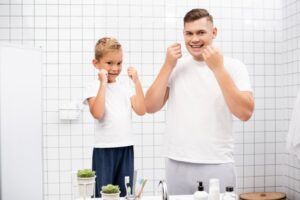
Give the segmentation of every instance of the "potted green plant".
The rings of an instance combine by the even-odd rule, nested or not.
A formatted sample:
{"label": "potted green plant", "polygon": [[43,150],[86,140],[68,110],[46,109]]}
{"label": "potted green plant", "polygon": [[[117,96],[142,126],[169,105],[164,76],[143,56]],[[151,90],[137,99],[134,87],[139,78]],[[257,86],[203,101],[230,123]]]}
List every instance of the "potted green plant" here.
{"label": "potted green plant", "polygon": [[93,171],[90,169],[83,169],[77,171],[77,178],[79,193],[79,195],[85,199],[87,197],[91,197],[93,194],[94,196],[95,178],[95,171]]}
{"label": "potted green plant", "polygon": [[120,198],[120,189],[118,185],[115,185],[109,184],[105,186],[102,186],[101,191],[102,200],[119,200]]}

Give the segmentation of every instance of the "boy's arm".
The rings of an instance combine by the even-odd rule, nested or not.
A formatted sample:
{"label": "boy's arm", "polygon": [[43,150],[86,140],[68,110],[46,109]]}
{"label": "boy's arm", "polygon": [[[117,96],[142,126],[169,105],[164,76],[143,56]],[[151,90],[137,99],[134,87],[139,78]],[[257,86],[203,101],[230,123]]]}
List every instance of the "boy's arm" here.
{"label": "boy's arm", "polygon": [[145,100],[143,90],[136,71],[133,67],[129,67],[128,70],[128,75],[132,80],[135,86],[135,90],[136,94],[131,97],[131,103],[132,107],[136,114],[140,115],[141,116],[145,114],[146,110],[145,104]]}
{"label": "boy's arm", "polygon": [[176,43],[172,45],[167,49],[167,50],[165,62],[153,84],[151,85],[146,94],[145,100],[146,108],[148,113],[153,113],[160,110],[168,99],[169,95],[168,81],[172,71],[176,64],[178,59],[182,56],[181,52],[181,48],[180,44]]}
{"label": "boy's arm", "polygon": [[91,114],[92,114],[95,119],[102,119],[104,115],[105,109],[105,94],[107,82],[107,71],[102,69],[98,75],[99,78],[101,83],[96,97],[92,97],[88,99],[88,102]]}

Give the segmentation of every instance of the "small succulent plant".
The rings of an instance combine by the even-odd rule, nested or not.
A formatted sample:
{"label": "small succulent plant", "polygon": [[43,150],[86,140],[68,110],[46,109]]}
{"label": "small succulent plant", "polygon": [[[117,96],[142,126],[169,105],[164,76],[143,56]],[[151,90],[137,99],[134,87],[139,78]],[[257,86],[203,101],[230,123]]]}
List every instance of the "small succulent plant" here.
{"label": "small succulent plant", "polygon": [[81,169],[83,170],[78,170],[77,175],[77,177],[81,178],[85,178],[94,177],[95,175],[95,171],[93,171],[90,169]]}
{"label": "small succulent plant", "polygon": [[120,191],[120,189],[118,185],[115,185],[109,184],[105,186],[102,186],[101,190],[103,194],[104,193],[108,194],[119,193]]}

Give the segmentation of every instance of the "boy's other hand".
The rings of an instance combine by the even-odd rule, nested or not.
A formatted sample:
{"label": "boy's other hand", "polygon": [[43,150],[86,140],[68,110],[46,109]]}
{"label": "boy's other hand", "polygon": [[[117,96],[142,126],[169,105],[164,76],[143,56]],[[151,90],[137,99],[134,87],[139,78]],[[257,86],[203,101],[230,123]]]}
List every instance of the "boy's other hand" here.
{"label": "boy's other hand", "polygon": [[181,46],[181,44],[179,43],[175,43],[173,44],[167,48],[166,58],[165,60],[165,64],[166,64],[172,67],[172,68],[177,64],[177,60],[182,57]]}
{"label": "boy's other hand", "polygon": [[104,84],[108,82],[108,72],[104,69],[100,69],[98,74],[98,78],[102,84]]}
{"label": "boy's other hand", "polygon": [[133,82],[134,82],[135,84],[138,79],[138,75],[136,69],[133,67],[128,67],[127,71],[128,73],[129,78],[130,76],[130,80],[131,78]]}
{"label": "boy's other hand", "polygon": [[219,49],[216,48],[216,47],[209,45],[203,50],[203,54],[202,55],[204,60],[208,66],[212,71],[214,71],[223,67],[224,67],[223,60],[223,56]]}

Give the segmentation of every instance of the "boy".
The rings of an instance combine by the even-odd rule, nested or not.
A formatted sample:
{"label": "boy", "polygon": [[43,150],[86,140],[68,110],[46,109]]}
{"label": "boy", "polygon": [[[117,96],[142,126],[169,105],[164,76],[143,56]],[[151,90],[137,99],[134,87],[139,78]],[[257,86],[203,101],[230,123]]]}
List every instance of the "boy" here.
{"label": "boy", "polygon": [[95,80],[92,84],[87,87],[84,99],[89,106],[90,112],[96,120],[95,127],[95,146],[93,150],[92,167],[96,174],[96,197],[100,197],[100,191],[102,186],[108,184],[119,185],[121,192],[121,196],[126,196],[126,190],[124,184],[124,176],[130,176],[131,189],[134,167],[134,156],[133,147],[134,139],[131,130],[131,108],[139,115],[144,115],[146,110],[145,107],[143,90],[136,71],[133,67],[128,67],[128,75],[135,85],[135,94],[131,96],[128,81],[122,82],[117,78],[121,71],[122,67],[122,58],[123,56],[121,44],[116,39],[106,37],[99,40],[95,47],[95,57],[93,60],[94,67],[99,70],[98,77],[99,80]]}

